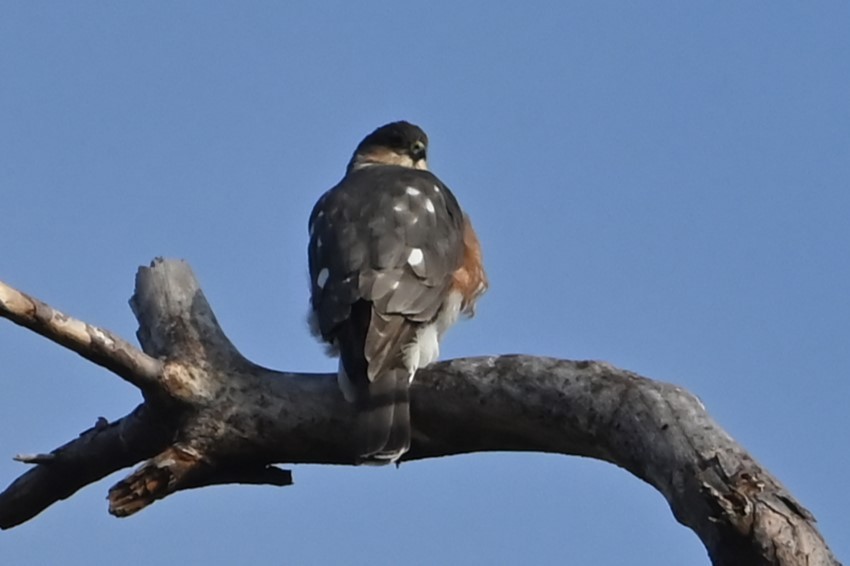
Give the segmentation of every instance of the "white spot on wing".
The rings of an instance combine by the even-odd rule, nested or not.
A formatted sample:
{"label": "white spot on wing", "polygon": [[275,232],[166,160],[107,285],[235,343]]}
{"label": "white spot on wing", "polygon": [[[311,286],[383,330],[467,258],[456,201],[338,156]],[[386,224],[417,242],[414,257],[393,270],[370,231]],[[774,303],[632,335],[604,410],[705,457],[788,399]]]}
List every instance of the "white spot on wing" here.
{"label": "white spot on wing", "polygon": [[397,280],[392,283],[391,288],[392,290],[396,290],[399,286],[400,282]]}
{"label": "white spot on wing", "polygon": [[425,201],[425,206],[426,210],[430,213],[435,213],[435,208],[433,203],[430,198],[426,198]]}
{"label": "white spot on wing", "polygon": [[323,268],[319,273],[316,281],[317,285],[320,289],[323,288],[326,283],[329,276],[329,271],[327,268]]}
{"label": "white spot on wing", "polygon": [[419,248],[413,248],[410,252],[407,261],[411,266],[417,266],[422,264],[424,260],[424,256],[422,250]]}
{"label": "white spot on wing", "polygon": [[439,186],[435,184],[434,187],[435,192],[439,194],[441,191],[440,187]]}
{"label": "white spot on wing", "polygon": [[324,215],[324,211],[319,211],[316,216],[313,222],[310,224],[309,229],[309,233],[310,237],[312,237],[315,231],[316,225],[321,219]]}
{"label": "white spot on wing", "polygon": [[406,206],[403,202],[399,202],[393,206],[393,210],[396,212],[402,212],[406,210]]}
{"label": "white spot on wing", "polygon": [[420,190],[414,187],[410,186],[409,185],[406,189],[406,194],[413,197],[418,196],[422,193]]}

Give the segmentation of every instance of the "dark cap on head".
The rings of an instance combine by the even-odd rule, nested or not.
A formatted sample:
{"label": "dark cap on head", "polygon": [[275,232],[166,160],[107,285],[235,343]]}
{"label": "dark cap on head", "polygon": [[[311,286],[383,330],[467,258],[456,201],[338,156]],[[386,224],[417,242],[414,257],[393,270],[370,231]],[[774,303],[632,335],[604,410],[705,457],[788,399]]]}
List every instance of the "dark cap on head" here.
{"label": "dark cap on head", "polygon": [[358,145],[347,167],[347,173],[367,166],[378,165],[394,165],[422,169],[427,169],[427,155],[428,138],[424,131],[417,126],[405,121],[397,121],[385,125],[378,128],[365,137]]}
{"label": "dark cap on head", "polygon": [[413,148],[421,148],[420,151],[424,153],[427,148],[428,138],[426,134],[420,127],[405,121],[397,121],[381,126],[365,137],[360,143],[358,147],[358,151],[369,147],[377,147],[388,148],[398,152],[409,151]]}

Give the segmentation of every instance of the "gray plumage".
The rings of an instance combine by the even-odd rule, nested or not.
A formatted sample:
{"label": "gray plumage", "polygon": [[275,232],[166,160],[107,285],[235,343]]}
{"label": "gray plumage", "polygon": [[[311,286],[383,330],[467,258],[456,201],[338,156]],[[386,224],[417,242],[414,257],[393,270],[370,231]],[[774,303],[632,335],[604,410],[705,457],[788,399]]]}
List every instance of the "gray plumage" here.
{"label": "gray plumage", "polygon": [[452,283],[452,275],[463,260],[463,213],[449,189],[430,172],[396,165],[373,165],[357,168],[351,166],[343,180],[320,198],[310,217],[309,265],[311,284],[311,304],[316,325],[323,340],[336,346],[340,351],[341,368],[353,388],[348,394],[362,416],[359,426],[361,432],[357,455],[366,461],[397,457],[409,447],[410,437],[408,387],[415,367],[404,357],[422,327],[434,323],[444,305]]}

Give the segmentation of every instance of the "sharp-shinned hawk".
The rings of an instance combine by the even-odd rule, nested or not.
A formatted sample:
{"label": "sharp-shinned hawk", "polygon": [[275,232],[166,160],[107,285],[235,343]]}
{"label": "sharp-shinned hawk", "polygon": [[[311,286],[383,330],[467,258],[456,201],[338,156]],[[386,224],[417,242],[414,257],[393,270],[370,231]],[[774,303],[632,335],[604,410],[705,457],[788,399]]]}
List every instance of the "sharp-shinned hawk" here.
{"label": "sharp-shinned hawk", "polygon": [[426,168],[427,136],[419,127],[403,121],[384,125],[364,138],[355,150],[343,179],[320,198],[310,216],[309,266],[311,285],[311,324],[314,331],[340,355],[339,383],[346,400],[355,404],[358,414],[355,454],[358,461],[368,463],[393,463],[410,448],[409,386],[416,371],[438,359],[440,338],[462,313],[473,314],[475,301],[488,287],[477,236],[450,189]]}

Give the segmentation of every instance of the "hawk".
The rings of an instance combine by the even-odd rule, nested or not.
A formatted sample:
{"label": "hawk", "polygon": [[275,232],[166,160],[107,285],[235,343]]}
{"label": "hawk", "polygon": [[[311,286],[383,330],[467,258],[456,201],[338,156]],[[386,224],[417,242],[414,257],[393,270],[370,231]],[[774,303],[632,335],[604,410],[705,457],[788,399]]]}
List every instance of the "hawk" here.
{"label": "hawk", "polygon": [[438,359],[440,338],[461,314],[474,315],[475,302],[488,286],[478,238],[451,190],[427,169],[428,138],[421,128],[401,120],[379,127],[360,142],[349,162],[343,179],[319,199],[309,218],[309,267],[311,287],[311,326],[315,334],[328,344],[330,353],[339,355],[338,383],[346,400],[354,404],[357,411],[355,458],[362,463],[387,463],[396,461],[410,448],[409,387],[416,371]]}

